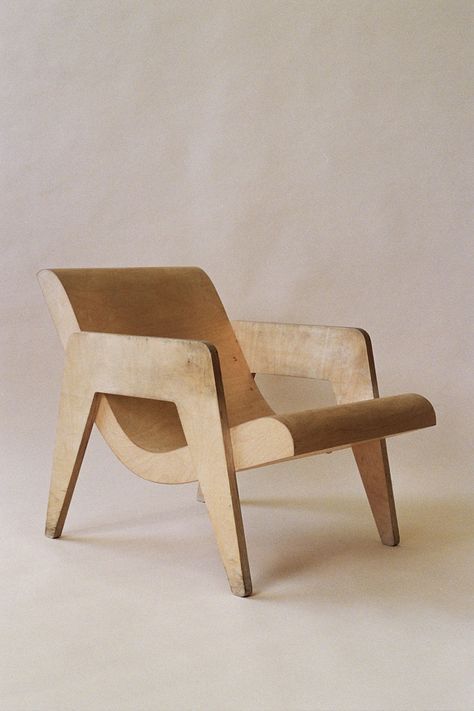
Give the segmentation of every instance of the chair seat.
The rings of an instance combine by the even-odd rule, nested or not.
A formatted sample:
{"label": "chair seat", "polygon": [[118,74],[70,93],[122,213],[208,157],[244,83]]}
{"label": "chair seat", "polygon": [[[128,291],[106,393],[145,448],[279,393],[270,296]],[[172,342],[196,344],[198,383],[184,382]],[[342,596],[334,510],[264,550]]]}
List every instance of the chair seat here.
{"label": "chair seat", "polygon": [[[249,420],[230,428],[235,470],[248,469],[283,460],[350,447],[354,444],[381,439],[405,432],[435,425],[435,413],[428,400],[417,394],[404,394],[317,409],[313,409],[280,415],[276,414]],[[125,436],[104,397],[97,416],[97,423],[100,429],[106,428],[109,445],[126,466],[134,465],[135,473],[154,481],[194,481],[195,475],[187,445],[175,407],[168,407],[170,417],[167,429],[157,426],[154,411],[149,409],[154,401],[142,401],[143,407],[135,407],[141,403],[139,399],[124,398],[122,403],[128,402],[134,417],[136,431],[132,432],[132,438]]]}
{"label": "chair seat", "polygon": [[405,432],[435,425],[435,413],[429,401],[416,393],[399,395],[274,416],[259,418],[233,428],[231,432],[236,468],[240,470],[262,465],[275,461],[345,448],[358,443],[381,439]]}

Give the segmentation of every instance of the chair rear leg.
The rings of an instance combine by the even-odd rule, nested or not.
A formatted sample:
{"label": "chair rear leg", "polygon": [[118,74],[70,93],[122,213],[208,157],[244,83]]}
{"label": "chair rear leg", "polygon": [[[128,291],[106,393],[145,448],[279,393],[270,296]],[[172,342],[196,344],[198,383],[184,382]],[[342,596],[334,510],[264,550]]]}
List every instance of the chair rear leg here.
{"label": "chair rear leg", "polygon": [[99,403],[99,394],[72,393],[66,378],[61,395],[55,447],[49,496],[45,534],[52,539],[60,537],[74,490]]}
{"label": "chair rear leg", "polygon": [[352,448],[372,512],[382,543],[389,546],[397,546],[400,540],[391,480],[386,444],[385,440],[377,440],[361,444],[355,445]]}

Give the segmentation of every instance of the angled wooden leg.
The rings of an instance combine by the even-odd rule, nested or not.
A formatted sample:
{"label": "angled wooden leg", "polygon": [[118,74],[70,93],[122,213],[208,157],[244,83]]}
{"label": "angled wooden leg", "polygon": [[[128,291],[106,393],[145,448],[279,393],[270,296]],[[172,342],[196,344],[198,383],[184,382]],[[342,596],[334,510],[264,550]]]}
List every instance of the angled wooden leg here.
{"label": "angled wooden leg", "polygon": [[[217,407],[213,406],[215,416],[210,415],[207,420],[209,428],[207,432],[198,433],[184,423],[184,428],[191,451],[198,478],[200,492],[206,505],[213,528],[222,562],[233,594],[242,597],[246,597],[252,594],[252,587],[240,502],[227,422],[224,407],[219,415]],[[200,411],[203,415],[204,405]]]}
{"label": "angled wooden leg", "polygon": [[70,385],[70,379],[66,372],[61,396],[49,497],[45,534],[51,538],[59,538],[61,534],[91,431],[99,401],[99,395],[85,392],[74,392]]}
{"label": "angled wooden leg", "polygon": [[390,546],[397,546],[400,539],[393,495],[389,464],[385,440],[377,440],[370,442],[352,446],[352,448],[378,531],[383,544]]}
{"label": "angled wooden leg", "polygon": [[[203,495],[212,524],[219,551],[233,594],[242,597],[251,596],[252,588],[240,503],[223,391],[218,364],[214,366],[217,373],[216,383],[217,389],[212,397],[199,397],[195,403],[176,403],[199,484],[199,490]],[[199,418],[194,414],[199,411]]]}
{"label": "angled wooden leg", "polygon": [[200,478],[200,484],[216,538],[220,554],[233,594],[242,597],[252,595],[252,587],[243,524],[235,472],[215,472],[209,471]]}

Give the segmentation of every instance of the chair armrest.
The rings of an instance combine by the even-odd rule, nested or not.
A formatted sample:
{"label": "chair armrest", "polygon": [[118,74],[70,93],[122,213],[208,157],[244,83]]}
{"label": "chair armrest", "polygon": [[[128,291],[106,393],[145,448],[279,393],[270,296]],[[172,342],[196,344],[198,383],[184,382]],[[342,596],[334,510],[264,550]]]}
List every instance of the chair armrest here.
{"label": "chair armrest", "polygon": [[[225,399],[217,350],[212,344],[201,341],[135,336],[90,332],[75,332],[68,339],[60,407],[67,413],[83,413],[83,418],[90,410],[95,418],[94,408],[98,403],[97,393],[111,394],[170,401],[175,403],[191,453],[194,465],[198,469],[212,456],[218,457],[223,455],[222,442],[228,451],[227,441],[229,439]],[[69,415],[59,421],[67,423]]]}
{"label": "chair armrest", "polygon": [[234,321],[232,324],[237,338],[252,372],[327,380],[331,382],[338,404],[370,399],[378,396],[378,390],[371,344],[368,334],[363,329],[331,326],[287,324],[244,321]]}
{"label": "chair armrest", "polygon": [[194,393],[201,396],[210,395],[215,397],[222,384],[217,350],[213,345],[204,341],[138,336],[81,331],[70,335],[66,348],[66,370],[74,372],[74,378],[80,380],[83,388],[92,388],[96,392],[180,402]]}

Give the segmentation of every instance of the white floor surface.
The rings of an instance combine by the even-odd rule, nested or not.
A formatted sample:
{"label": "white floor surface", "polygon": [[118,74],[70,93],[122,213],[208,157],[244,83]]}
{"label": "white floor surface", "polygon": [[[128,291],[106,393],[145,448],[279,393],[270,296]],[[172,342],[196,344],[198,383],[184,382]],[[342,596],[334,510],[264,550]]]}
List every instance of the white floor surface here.
{"label": "white floor surface", "polygon": [[216,549],[205,506],[195,501],[195,485],[171,486],[153,485],[129,474],[111,454],[97,434],[92,438],[62,539],[50,541],[42,533],[48,478],[46,453],[36,460],[28,450],[10,473],[4,522],[1,595],[2,613],[0,707],[5,711],[327,711],[467,711],[474,708],[473,678],[472,510],[465,476],[423,463],[427,432],[394,439],[389,446],[403,544],[393,550],[380,544],[350,451],[240,474],[239,481],[255,595],[245,600],[231,595]]}

